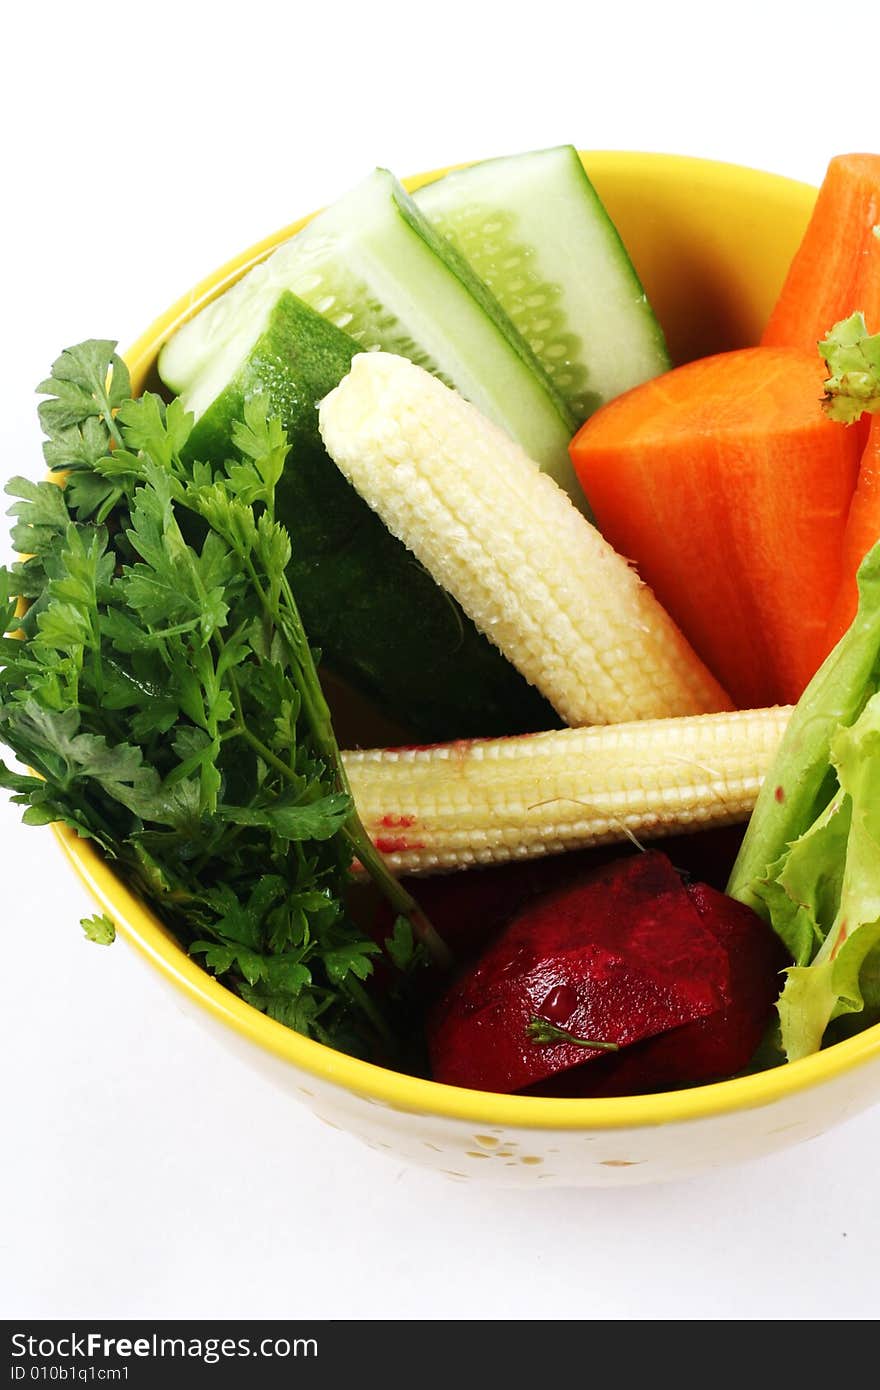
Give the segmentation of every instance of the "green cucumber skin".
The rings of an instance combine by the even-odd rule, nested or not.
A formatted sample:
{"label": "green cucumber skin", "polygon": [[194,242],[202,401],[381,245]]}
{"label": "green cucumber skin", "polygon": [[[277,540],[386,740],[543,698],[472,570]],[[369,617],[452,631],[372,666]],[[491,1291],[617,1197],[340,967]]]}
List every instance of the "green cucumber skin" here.
{"label": "green cucumber skin", "polygon": [[324,450],[318,431],[317,404],[346,374],[359,345],[286,291],[273,309],[267,328],[229,384],[196,423],[188,445],[188,456],[218,465],[229,456],[232,425],[250,396],[263,390],[285,425],[293,446],[276,496],[276,516],[290,531],[293,549],[289,576],[307,631],[327,668],[426,741],[524,733],[560,726],[552,707],[477,629],[353,490]]}

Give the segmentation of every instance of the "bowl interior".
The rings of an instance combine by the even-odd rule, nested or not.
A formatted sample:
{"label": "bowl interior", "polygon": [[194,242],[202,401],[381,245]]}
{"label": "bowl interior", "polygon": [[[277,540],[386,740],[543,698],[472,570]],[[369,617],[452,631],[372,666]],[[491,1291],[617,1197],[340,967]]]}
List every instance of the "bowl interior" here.
{"label": "bowl interior", "polygon": [[[674,362],[756,342],[810,214],[816,190],[787,179],[738,167],[684,157],[607,152],[583,154],[584,164],[623,237],[666,332]],[[63,828],[55,828],[61,845],[81,878],[124,935],[181,991],[244,1039],[304,1073],[336,1083],[355,1094],[401,1110],[498,1124],[571,1129],[615,1128],[698,1118],[767,1102],[846,1070],[880,1050],[880,1027],[874,1028],[809,1059],[769,1072],[681,1092],[608,1100],[561,1100],[497,1096],[454,1088],[388,1071],[345,1056],[297,1034],[257,1012],[203,971],[177,944],[153,913],[119,881],[91,846]],[[160,346],[182,323],[304,223],[304,218],[261,242],[207,278],[157,320],[126,354],[135,391],[156,385],[155,366]],[[374,738],[392,742],[393,732],[373,725]],[[408,180],[414,188],[437,173]]]}

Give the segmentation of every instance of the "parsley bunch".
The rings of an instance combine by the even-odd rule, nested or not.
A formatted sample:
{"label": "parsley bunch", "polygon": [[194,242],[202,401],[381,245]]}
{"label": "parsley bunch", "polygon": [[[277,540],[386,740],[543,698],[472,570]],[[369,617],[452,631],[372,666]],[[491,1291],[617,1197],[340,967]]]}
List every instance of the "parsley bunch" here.
{"label": "parsley bunch", "polygon": [[[167,404],[155,393],[132,399],[128,371],[113,342],[92,340],[62,353],[40,388],[45,461],[67,475],[65,485],[13,479],[13,544],[27,559],[0,571],[0,620],[0,670],[0,737],[35,775],[21,775],[0,763],[0,781],[22,805],[27,824],[64,823],[99,846],[196,956],[250,1003],[292,1028],[340,1048],[367,1054],[390,1045],[389,1024],[365,984],[380,948],[350,919],[345,892],[354,856],[370,871],[399,913],[388,953],[396,970],[409,969],[428,949],[441,959],[445,950],[409,896],[390,875],[356,816],[315,664],[285,572],[291,553],[291,538],[274,517],[274,494],[290,450],[283,427],[256,395],[232,431],[233,456],[219,472],[188,457],[186,448],[193,421],[176,398]],[[82,924],[92,940],[112,940],[112,924],[98,917]]]}

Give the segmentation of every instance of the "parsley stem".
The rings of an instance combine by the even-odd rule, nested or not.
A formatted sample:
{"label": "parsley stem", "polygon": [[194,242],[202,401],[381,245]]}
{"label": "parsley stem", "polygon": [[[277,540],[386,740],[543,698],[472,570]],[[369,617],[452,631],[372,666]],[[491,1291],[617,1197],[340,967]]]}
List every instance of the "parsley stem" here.
{"label": "parsley stem", "polygon": [[260,740],[255,736],[247,726],[243,725],[237,732],[241,733],[245,740],[262,759],[270,766],[291,782],[299,780],[286,763],[282,760]]}
{"label": "parsley stem", "polygon": [[[447,969],[453,962],[448,948],[416,901],[389,869],[382,855],[374,846],[356,812],[352,797],[352,810],[343,832],[358,860],[397,912],[410,920],[416,938],[424,944],[437,964]],[[251,732],[244,721],[237,690],[232,679],[231,683],[240,723],[235,729],[264,761],[292,783],[298,778],[279,757]],[[337,749],[337,767],[341,790],[351,796],[350,785]]]}
{"label": "parsley stem", "polygon": [[[410,921],[416,939],[422,943],[438,966],[447,970],[452,962],[451,953],[423,910],[390,870],[380,852],[375,848],[358,815],[334,730],[330,713],[305,634],[298,606],[286,575],[282,576],[280,586],[285,608],[271,604],[251,560],[247,556],[246,565],[264,610],[284,637],[297,679],[297,685],[317,748],[333,772],[339,790],[350,796],[352,809],[343,831],[357,859],[396,911]],[[285,765],[273,753],[268,761],[277,770],[287,772]],[[245,737],[255,746],[246,731]]]}
{"label": "parsley stem", "polygon": [[532,1042],[539,1045],[558,1045],[563,1044],[574,1045],[589,1049],[613,1053],[620,1050],[620,1045],[611,1041],[587,1039],[573,1034],[568,1030],[538,1016],[532,1016],[526,1028],[526,1036]]}
{"label": "parsley stem", "polygon": [[120,448],[124,448],[124,441],[121,433],[116,423],[114,415],[108,405],[102,403],[101,410],[101,415],[115,444]]}
{"label": "parsley stem", "polygon": [[448,948],[416,901],[390,870],[381,853],[376,849],[355,812],[353,812],[343,831],[360,863],[397,912],[407,918],[411,923],[415,937],[426,947],[437,965],[447,970],[452,965],[452,957]]}
{"label": "parsley stem", "polygon": [[398,1049],[398,1042],[385,1019],[366,989],[350,973],[343,982],[343,988],[370,1021],[382,1041],[392,1054],[396,1053]]}
{"label": "parsley stem", "polygon": [[95,604],[93,612],[90,618],[92,669],[92,676],[95,693],[99,709],[103,702],[104,690],[104,684],[101,651],[101,641],[98,621],[97,598],[95,598]]}

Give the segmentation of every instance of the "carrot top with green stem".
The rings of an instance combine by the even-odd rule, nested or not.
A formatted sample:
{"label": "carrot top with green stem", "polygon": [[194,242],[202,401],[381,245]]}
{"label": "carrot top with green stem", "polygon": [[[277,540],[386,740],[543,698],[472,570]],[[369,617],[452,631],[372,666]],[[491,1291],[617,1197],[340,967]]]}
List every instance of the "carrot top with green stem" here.
{"label": "carrot top with green stem", "polygon": [[854,619],[858,605],[857,573],[862,560],[880,537],[880,333],[869,334],[863,313],[858,312],[836,324],[819,346],[830,374],[826,382],[825,410],[829,418],[863,430],[868,415],[872,415],[861,459],[856,486],[849,506],[842,545],[842,575],[817,663],[833,648]]}
{"label": "carrot top with green stem", "polygon": [[880,332],[869,333],[864,314],[859,310],[836,324],[824,340],[819,342],[819,350],[826,362],[830,374],[825,383],[825,410],[829,418],[848,425],[857,422],[865,412],[874,413],[880,411]]}

